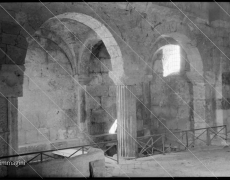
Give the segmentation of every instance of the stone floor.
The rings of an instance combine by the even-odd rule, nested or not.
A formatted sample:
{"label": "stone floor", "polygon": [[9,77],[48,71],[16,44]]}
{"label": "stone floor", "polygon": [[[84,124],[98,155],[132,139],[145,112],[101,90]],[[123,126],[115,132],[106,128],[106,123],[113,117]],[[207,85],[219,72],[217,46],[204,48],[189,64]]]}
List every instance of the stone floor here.
{"label": "stone floor", "polygon": [[114,161],[106,158],[106,171],[107,177],[171,177],[205,177],[209,177],[230,176],[230,146],[211,146],[207,147],[199,148],[188,151],[173,153],[169,153],[165,155],[160,154],[152,156],[136,159],[138,160],[123,160],[119,165]]}

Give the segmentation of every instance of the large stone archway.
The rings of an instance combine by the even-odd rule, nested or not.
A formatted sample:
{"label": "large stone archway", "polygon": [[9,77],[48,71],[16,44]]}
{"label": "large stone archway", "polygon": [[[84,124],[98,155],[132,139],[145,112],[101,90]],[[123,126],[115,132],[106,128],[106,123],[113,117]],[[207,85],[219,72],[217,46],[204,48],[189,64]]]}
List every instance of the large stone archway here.
{"label": "large stone archway", "polygon": [[[123,61],[121,51],[116,41],[113,36],[107,28],[102,23],[95,19],[87,15],[78,13],[64,13],[53,18],[64,19],[69,19],[77,21],[84,24],[89,27],[94,31],[96,32],[96,33],[103,42],[105,45],[109,54],[110,54],[112,65],[112,72],[110,72],[110,76],[117,85],[120,84],[122,84],[120,80],[124,73]],[[77,65],[76,63],[75,66]]]}
{"label": "large stone archway", "polygon": [[[190,129],[204,128],[207,127],[206,118],[206,106],[205,93],[205,89],[206,85],[204,81],[203,63],[198,49],[193,44],[192,40],[187,37],[186,35],[175,32],[172,33],[164,34],[157,39],[155,43],[154,53],[155,55],[158,49],[166,44],[171,44],[170,39],[172,39],[176,41],[184,51],[186,54],[187,60],[185,60],[189,63],[190,69],[189,67],[189,71],[186,71],[186,75],[189,80],[192,84],[192,98],[193,102],[191,106],[189,105],[190,110],[193,114],[193,118]],[[195,134],[199,135],[201,133],[197,131],[196,130]],[[204,134],[202,138],[206,140],[206,135]],[[164,43],[159,43],[162,39]]]}
{"label": "large stone archway", "polygon": [[[121,51],[116,41],[113,36],[107,28],[101,23],[95,19],[89,16],[83,14],[77,13],[66,13],[56,16],[60,20],[69,20],[76,21],[85,25],[93,30],[96,34],[96,39],[102,40],[105,45],[108,52],[109,53],[112,66],[111,71],[109,71],[109,76],[114,82],[116,86],[115,91],[117,92],[116,96],[117,102],[118,131],[119,153],[120,156],[129,157],[134,157],[136,152],[135,146],[136,132],[136,106],[129,106],[130,102],[135,105],[135,99],[132,93],[130,92],[133,88],[128,87],[123,84],[122,79],[124,75],[123,59],[122,58]],[[77,57],[74,53],[74,50],[71,46],[71,42],[67,42],[63,37],[59,37],[51,30],[47,29],[47,24],[53,20],[57,18],[55,17],[48,19],[41,27],[41,30],[37,31],[34,35],[47,40],[49,39],[60,46],[60,47],[69,59],[73,68],[73,74],[71,74],[74,79],[81,84],[84,90],[85,84],[80,82],[84,82],[84,78],[80,77],[79,69],[78,67],[80,63],[78,62]],[[81,90],[78,92],[79,96],[79,102],[81,102],[83,91]],[[79,105],[77,110],[81,110],[81,105]],[[82,118],[80,114],[78,117]],[[125,103],[125,108],[123,107]]]}

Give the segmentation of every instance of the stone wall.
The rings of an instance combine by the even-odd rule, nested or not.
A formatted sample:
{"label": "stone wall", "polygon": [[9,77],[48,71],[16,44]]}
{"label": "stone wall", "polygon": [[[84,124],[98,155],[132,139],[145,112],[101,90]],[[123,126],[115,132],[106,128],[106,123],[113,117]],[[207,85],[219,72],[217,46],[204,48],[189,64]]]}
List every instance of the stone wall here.
{"label": "stone wall", "polygon": [[[170,3],[132,3],[128,5],[124,3],[90,3],[99,17],[84,3],[49,3],[48,8],[56,15],[71,12],[82,13],[92,17],[105,24],[118,44],[115,49],[119,46],[121,50],[122,61],[118,58],[120,63],[118,67],[114,58],[111,67],[119,72],[120,67],[124,69],[121,80],[129,85],[135,85],[137,89],[137,96],[149,108],[156,102],[156,107],[152,108],[156,114],[160,114],[159,102],[152,98],[151,103],[149,98],[158,96],[150,91],[156,91],[160,83],[154,76],[151,87],[146,80],[152,71],[148,69],[146,63],[152,67],[153,62],[152,58],[157,49],[155,42],[161,35],[168,36],[173,34],[176,41],[187,42],[181,45],[188,47],[187,52],[189,63],[195,66],[204,77],[201,84],[193,89],[195,100],[199,102],[194,109],[205,120],[202,125],[229,124],[228,92],[229,86],[226,78],[230,69],[229,36],[227,17],[220,14],[213,19],[212,13],[215,8],[208,9],[208,3],[192,4],[193,10],[188,3],[176,3],[179,7],[188,14],[188,18]],[[24,80],[24,92],[23,97],[19,102],[19,108],[32,119],[37,127],[53,140],[65,140],[77,136],[66,118],[54,105],[47,103],[47,99],[41,98],[41,94],[37,92],[31,81],[25,75]],[[45,60],[41,63],[32,62],[26,63],[26,70],[45,90],[51,96],[56,99],[63,110],[72,117],[76,117],[76,102],[78,95],[75,88],[69,88],[75,85],[67,75],[50,60],[45,52],[36,50],[37,55],[31,55],[28,49],[28,59],[32,56]],[[94,78],[86,87],[101,105],[94,104],[87,94],[85,107],[89,131],[92,135],[107,132],[112,123],[102,107],[109,110],[116,118],[115,99],[115,86],[104,69],[95,62],[90,71],[90,76]],[[1,10],[0,35],[0,46],[13,60],[17,65],[23,65],[27,46],[25,36],[29,40],[27,32],[21,29],[7,13]],[[48,37],[61,46],[62,51],[50,50],[54,56],[58,58],[66,68],[71,69],[65,62],[70,61],[74,72],[72,76],[77,75],[78,64],[79,50],[83,44],[73,44],[77,40],[53,19],[51,24],[46,24],[42,27],[56,32],[56,36],[62,37],[55,39],[55,33],[46,33]],[[39,3],[33,3],[11,4],[3,3],[3,5],[16,20],[31,34],[38,30],[53,15]],[[9,68],[2,66],[1,70],[3,74],[0,88],[2,92],[15,97],[22,96],[22,92],[14,90],[21,87],[15,82],[21,82],[11,79],[20,78],[14,73],[9,73],[14,77],[7,80]],[[32,143],[30,136],[40,141],[44,140],[26,123],[19,117],[20,140],[21,144]],[[140,102],[137,102],[137,110],[138,132],[152,121],[149,114]],[[176,82],[187,87],[186,80],[178,76],[166,82],[172,85]],[[83,27],[71,20],[69,28],[73,31],[81,29],[92,31],[92,29]],[[0,51],[0,64],[14,64]],[[59,131],[51,126],[50,122],[54,122],[52,119],[59,119],[59,123],[52,125],[58,127]],[[194,77],[193,81],[195,85],[197,72],[191,67],[190,71]],[[106,33],[99,33],[104,39],[104,43],[108,44],[111,39],[105,39]],[[174,115],[171,106],[164,112],[170,110],[170,120]],[[100,61],[110,62],[108,57],[100,57]],[[188,90],[180,92],[188,97]],[[84,40],[85,36],[83,32],[79,37]],[[110,51],[117,58],[117,51]],[[164,97],[169,90],[159,96]],[[65,91],[72,95],[66,97]],[[226,22],[218,23],[218,19]],[[58,49],[54,44],[50,47]],[[14,88],[8,89],[12,84]],[[13,67],[10,72],[15,72]],[[53,107],[48,112],[48,107]],[[39,112],[35,112],[39,109],[43,110]],[[49,118],[52,121],[44,121]],[[186,112],[186,119],[189,119]],[[187,127],[184,123],[183,128]],[[55,77],[54,81],[51,76]],[[198,92],[202,89],[202,93]]]}
{"label": "stone wall", "polygon": [[[72,69],[66,56],[57,47],[48,51],[49,55],[40,47],[35,43],[31,44],[27,52],[25,67],[26,68],[24,76],[23,93],[23,97],[19,98],[19,111],[20,111],[18,119],[19,139],[19,145],[26,145],[37,143],[43,143],[59,141],[64,141],[72,139],[75,139],[78,144],[85,143],[84,134],[79,129],[80,123],[78,119],[78,111],[77,107],[78,97],[78,88],[80,88],[74,80],[72,76]],[[49,47],[56,46],[50,42],[47,42]]]}
{"label": "stone wall", "polygon": [[88,74],[91,79],[91,81],[87,84],[86,89],[85,95],[86,101],[85,107],[86,113],[86,119],[88,126],[89,134],[93,135],[104,134],[108,133],[110,128],[117,117],[116,110],[116,92],[115,85],[112,79],[110,78],[108,72],[112,69],[111,64],[110,57],[103,43],[102,42],[92,53],[90,57],[90,64],[87,65],[88,69]]}
{"label": "stone wall", "polygon": [[[18,149],[17,147],[18,143],[17,132],[17,97],[22,96],[22,88],[23,80],[24,64],[27,46],[26,40],[21,31],[21,27],[13,22],[4,21],[3,22],[1,18],[0,25],[0,107],[0,152],[0,156],[12,155],[17,153]],[[4,177],[7,173],[7,167],[1,165],[0,170],[0,177]]]}

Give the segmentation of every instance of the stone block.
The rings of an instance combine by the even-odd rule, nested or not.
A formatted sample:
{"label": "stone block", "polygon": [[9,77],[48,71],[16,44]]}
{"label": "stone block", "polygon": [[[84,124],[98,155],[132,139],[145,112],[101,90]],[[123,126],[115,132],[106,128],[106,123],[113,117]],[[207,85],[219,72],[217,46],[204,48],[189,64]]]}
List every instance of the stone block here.
{"label": "stone block", "polygon": [[205,101],[201,100],[194,100],[194,111],[195,111],[194,115],[194,119],[195,123],[198,122],[205,122]]}
{"label": "stone block", "polygon": [[19,48],[27,49],[28,45],[28,44],[25,37],[19,35],[16,40],[16,46],[21,47]]}
{"label": "stone block", "polygon": [[8,133],[1,133],[0,136],[1,136],[0,139],[0,158],[1,156],[5,156],[9,153],[8,152],[9,147],[7,143],[8,143]]}
{"label": "stone block", "polygon": [[60,142],[55,142],[50,144],[51,148],[55,149],[67,147],[67,141],[62,141]]}
{"label": "stone block", "polygon": [[94,85],[102,84],[102,78],[101,74],[90,74],[90,75],[92,78],[89,83],[89,85],[93,86]]}
{"label": "stone block", "polygon": [[90,177],[105,177],[105,171],[106,173],[105,166],[105,161],[104,159],[100,159],[100,160],[91,161],[89,164],[90,164]]}
{"label": "stone block", "polygon": [[2,68],[0,72],[0,91],[4,96],[9,97],[18,97],[22,96],[22,92],[23,76],[23,72],[24,68],[23,66],[9,65],[2,65]]}
{"label": "stone block", "polygon": [[67,133],[66,129],[58,129],[58,140],[62,140],[67,139]]}
{"label": "stone block", "polygon": [[89,72],[92,73],[98,73],[102,70],[101,69],[100,65],[101,67],[100,63],[102,63],[96,58],[91,61],[90,62],[89,66],[88,64],[89,68]]}
{"label": "stone block", "polygon": [[103,97],[102,96],[101,101],[102,108],[107,110],[108,108],[114,105],[116,106],[116,97]]}
{"label": "stone block", "polygon": [[143,130],[143,120],[137,120],[137,131],[139,131]]}
{"label": "stone block", "polygon": [[38,142],[38,134],[37,130],[33,129],[34,130],[30,130],[26,131],[26,142],[27,144],[34,143]]}
{"label": "stone block", "polygon": [[207,82],[209,84],[214,85],[216,80],[216,77],[214,73],[215,72],[207,71],[205,73],[205,82]]}
{"label": "stone block", "polygon": [[11,45],[15,45],[16,43],[17,36],[16,35],[6,34],[3,33],[2,36],[2,43]]}
{"label": "stone block", "polygon": [[114,82],[113,81],[110,77],[108,73],[102,73],[102,83],[108,85],[114,85]]}
{"label": "stone block", "polygon": [[47,144],[28,144],[26,145],[20,146],[19,148],[19,152],[22,153],[27,153],[36,151],[40,151],[47,150],[48,148]]}
{"label": "stone block", "polygon": [[225,109],[230,109],[230,98],[223,98],[222,100],[221,107],[222,105],[222,109],[227,110]]}
{"label": "stone block", "polygon": [[[194,123],[194,129],[204,128],[208,126],[207,125],[205,122],[196,122],[198,123]],[[196,132],[195,130],[196,136],[202,133],[204,130],[200,130],[200,132],[198,129]],[[205,134],[205,133],[204,132],[204,134]]]}
{"label": "stone block", "polygon": [[[223,98],[230,98],[230,86],[228,85],[223,85],[222,88],[222,92]],[[218,92],[217,91],[217,93],[218,93]]]}
{"label": "stone block", "polygon": [[49,137],[50,137],[49,133],[49,129],[45,128],[39,128],[37,132],[38,132],[38,142],[50,141],[48,140],[50,140]]}
{"label": "stone block", "polygon": [[222,99],[217,99],[216,102],[216,109],[222,109]]}
{"label": "stone block", "polygon": [[116,98],[116,86],[109,86],[109,96],[115,96]]}
{"label": "stone block", "polygon": [[205,85],[203,84],[197,84],[199,85],[194,85],[193,87],[193,91],[194,97],[192,98],[197,99],[205,99]]}
{"label": "stone block", "polygon": [[142,131],[137,131],[137,137],[144,136],[144,130],[140,130]]}
{"label": "stone block", "polygon": [[109,86],[105,85],[96,85],[94,86],[88,86],[86,87],[86,91],[89,93],[87,93],[86,94],[90,93],[88,94],[90,94],[90,95],[95,97],[96,96],[108,96],[109,90]]}
{"label": "stone block", "polygon": [[6,98],[0,96],[0,133],[5,132],[9,131],[8,130],[8,122],[7,124],[8,120],[7,118],[8,116],[8,102]]}
{"label": "stone block", "polygon": [[67,131],[68,140],[69,139],[77,138],[77,132],[78,132],[82,133],[79,128],[80,127],[74,126],[76,127],[69,127]]}
{"label": "stone block", "polygon": [[94,135],[103,134],[105,131],[105,123],[96,123],[92,124],[91,122],[90,129],[90,135]]}
{"label": "stone block", "polygon": [[225,72],[223,73],[222,74],[222,81],[223,85],[230,85],[230,73],[229,72]]}
{"label": "stone block", "polygon": [[50,138],[49,136],[50,141],[56,141],[58,138],[58,134],[57,129],[51,128],[50,127],[49,132]]}
{"label": "stone block", "polygon": [[19,145],[23,145],[26,144],[26,131],[24,130],[19,130],[18,137],[18,143]]}
{"label": "stone block", "polygon": [[180,106],[178,110],[177,116],[181,119],[189,118],[190,114],[190,108],[187,106]]}
{"label": "stone block", "polygon": [[47,127],[58,128],[67,126],[66,125],[66,120],[62,117],[66,117],[65,116],[63,112],[58,112],[60,111],[56,109],[52,109],[48,111],[47,114],[48,123],[47,121]]}
{"label": "stone block", "polygon": [[100,100],[101,101],[102,100],[98,97],[91,97],[91,96],[87,94],[86,97],[86,110],[92,109],[96,109],[100,108],[101,104]]}
{"label": "stone block", "polygon": [[134,95],[137,96],[143,95],[142,94],[142,84],[137,84],[139,85],[135,85],[134,90]]}
{"label": "stone block", "polygon": [[90,121],[96,123],[109,122],[113,119],[115,119],[115,117],[113,118],[112,114],[107,111],[106,113],[106,111],[102,109],[97,109],[99,110],[93,110],[90,116]]}
{"label": "stone block", "polygon": [[22,28],[18,25],[14,23],[2,22],[2,31],[3,33],[12,34],[18,35],[20,33],[21,29]]}
{"label": "stone block", "polygon": [[7,48],[7,54],[10,56],[6,58],[6,64],[12,64],[23,65],[25,63],[26,51],[25,49],[19,48],[15,46],[8,45]]}
{"label": "stone block", "polygon": [[78,124],[77,117],[78,117],[77,113],[78,113],[77,109],[64,109],[65,114],[64,112],[62,119],[66,121],[65,122],[64,124],[66,128],[69,127],[77,126]]}
{"label": "stone block", "polygon": [[0,45],[0,64],[4,64],[5,63],[6,51],[6,47],[1,47]]}
{"label": "stone block", "polygon": [[101,63],[101,72],[107,72],[112,71],[112,67],[111,60],[109,59],[100,59]]}
{"label": "stone block", "polygon": [[[70,109],[74,107],[75,105],[74,92],[72,92],[67,90],[65,91],[69,93],[64,97],[63,96],[62,103],[63,101],[62,105],[62,109]],[[64,92],[63,90],[63,94],[66,94]]]}
{"label": "stone block", "polygon": [[208,84],[206,84],[205,87],[205,95],[206,99],[210,99],[214,98],[215,92],[215,87],[211,86]]}

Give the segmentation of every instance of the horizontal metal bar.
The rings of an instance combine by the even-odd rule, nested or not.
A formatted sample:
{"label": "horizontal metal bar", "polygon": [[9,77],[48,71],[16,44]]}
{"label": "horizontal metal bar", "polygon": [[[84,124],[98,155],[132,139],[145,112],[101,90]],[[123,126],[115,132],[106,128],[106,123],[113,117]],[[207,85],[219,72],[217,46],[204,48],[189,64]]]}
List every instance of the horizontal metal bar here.
{"label": "horizontal metal bar", "polygon": [[175,133],[179,133],[183,132],[181,133],[185,132],[194,131],[206,129],[210,128],[225,127],[225,125],[220,125],[222,126],[215,126],[206,128],[202,128],[187,130],[175,131],[167,132],[159,134],[149,135],[147,136],[143,136],[137,137],[137,139],[149,137],[160,136],[164,134]]}
{"label": "horizontal metal bar", "polygon": [[[85,145],[69,147],[66,148],[54,149],[42,151],[38,151],[29,153],[26,153],[14,155],[4,156],[0,157],[0,159],[4,159],[7,158],[23,156],[35,154],[42,153],[50,152],[60,150],[71,149],[78,148],[82,148],[90,146],[92,146],[100,144],[105,144],[115,142],[116,142],[117,144],[118,140],[113,140],[115,141],[102,142],[96,143]],[[194,131],[199,130],[206,129],[208,128],[200,128],[198,129],[185,130],[179,131],[172,131],[169,133],[178,133],[183,132]],[[168,133],[170,132],[166,132],[164,133],[151,135],[147,136],[137,137],[137,139],[149,137],[160,136]],[[96,135],[91,137],[98,137],[110,135],[117,135],[115,134],[104,134],[100,135]],[[222,126],[209,127],[209,128],[226,127],[226,125],[220,125]],[[192,142],[189,146],[193,143],[194,142]]]}
{"label": "horizontal metal bar", "polygon": [[109,136],[117,135],[117,133],[113,133],[115,134],[106,134],[94,135],[89,135],[92,137],[99,137],[107,136],[111,135]]}
{"label": "horizontal metal bar", "polygon": [[56,159],[56,158],[51,156],[44,153],[43,154],[43,155]]}
{"label": "horizontal metal bar", "polygon": [[200,136],[194,136],[196,135],[192,134],[195,138],[194,141],[197,140],[197,139],[202,141],[206,143],[207,142],[199,138],[202,134],[205,134],[203,133],[207,131],[206,130],[199,135]]}

